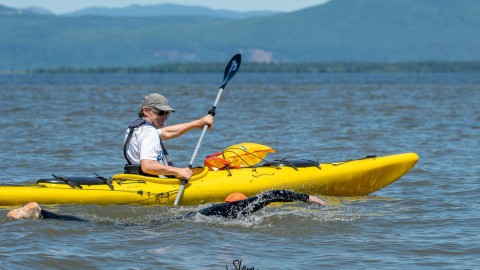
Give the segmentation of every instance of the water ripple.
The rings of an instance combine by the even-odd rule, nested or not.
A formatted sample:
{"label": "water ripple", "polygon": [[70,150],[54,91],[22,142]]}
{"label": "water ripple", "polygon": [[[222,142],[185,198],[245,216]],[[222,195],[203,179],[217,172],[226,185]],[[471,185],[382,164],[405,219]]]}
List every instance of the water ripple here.
{"label": "water ripple", "polygon": [[[240,72],[227,88],[218,105],[214,131],[208,131],[196,162],[201,164],[202,157],[239,142],[252,141],[268,145],[278,150],[268,158],[308,158],[328,162],[362,157],[370,154],[383,155],[411,151],[419,153],[421,159],[415,168],[400,180],[370,196],[355,198],[326,197],[331,205],[323,209],[300,203],[273,205],[245,219],[233,221],[200,217],[190,220],[176,218],[199,208],[184,208],[125,206],[48,206],[51,210],[79,216],[92,222],[86,223],[45,220],[14,221],[6,218],[0,219],[0,258],[4,268],[93,269],[115,268],[120,269],[211,269],[234,269],[233,261],[240,260],[245,267],[260,269],[296,268],[301,269],[347,268],[352,269],[378,268],[383,269],[473,269],[480,265],[478,242],[478,193],[480,109],[477,74],[244,74]],[[125,127],[135,116],[142,96],[150,92],[160,91],[178,111],[167,120],[171,124],[192,120],[207,113],[217,93],[218,74],[121,74],[58,75],[1,75],[0,138],[1,142],[0,183],[24,183],[55,174],[76,176],[97,173],[108,176],[119,172],[124,164],[121,150]],[[168,143],[177,164],[187,164],[200,134],[191,133]],[[8,209],[0,208],[3,217]]]}

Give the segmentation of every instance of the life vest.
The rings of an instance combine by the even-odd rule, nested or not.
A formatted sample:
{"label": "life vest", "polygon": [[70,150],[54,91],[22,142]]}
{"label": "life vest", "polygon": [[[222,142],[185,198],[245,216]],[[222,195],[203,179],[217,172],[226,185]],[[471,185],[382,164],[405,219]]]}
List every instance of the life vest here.
{"label": "life vest", "polygon": [[[127,163],[125,166],[125,173],[133,174],[137,174],[151,176],[157,176],[155,175],[151,175],[146,173],[141,170],[141,166],[132,164],[128,158],[127,153],[127,147],[130,142],[133,135],[134,130],[139,127],[143,125],[151,125],[151,123],[147,122],[145,119],[141,118],[137,118],[136,120],[131,123],[128,127],[129,128],[129,132],[125,141],[124,144],[123,150],[125,159],[126,159]],[[163,159],[169,166],[173,166],[173,163],[164,144],[163,143],[162,139],[160,137],[160,142],[163,153]]]}

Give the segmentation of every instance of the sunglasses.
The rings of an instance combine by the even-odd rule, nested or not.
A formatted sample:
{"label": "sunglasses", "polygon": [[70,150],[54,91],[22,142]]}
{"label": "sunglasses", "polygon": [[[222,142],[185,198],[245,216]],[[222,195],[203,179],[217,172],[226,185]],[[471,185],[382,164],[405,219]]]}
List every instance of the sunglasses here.
{"label": "sunglasses", "polygon": [[166,111],[158,110],[160,111],[156,111],[159,116],[166,116],[164,115],[168,116],[170,113],[170,111]]}

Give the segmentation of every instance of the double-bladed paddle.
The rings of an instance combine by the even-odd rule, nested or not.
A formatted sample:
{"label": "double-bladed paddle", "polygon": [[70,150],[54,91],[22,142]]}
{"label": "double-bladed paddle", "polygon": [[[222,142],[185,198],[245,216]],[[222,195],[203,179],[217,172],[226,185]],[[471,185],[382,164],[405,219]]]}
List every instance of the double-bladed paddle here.
{"label": "double-bladed paddle", "polygon": [[[228,63],[225,69],[223,82],[220,87],[212,108],[209,110],[208,114],[215,116],[216,107],[222,94],[224,89],[229,81],[231,80],[238,70],[240,66],[241,62],[241,54],[235,54]],[[204,125],[201,135],[195,149],[188,166],[191,170],[192,169],[194,161],[197,155],[203,139],[208,128],[208,125]],[[181,185],[173,206],[177,206],[184,193],[185,186],[188,182],[188,179],[181,179]]]}

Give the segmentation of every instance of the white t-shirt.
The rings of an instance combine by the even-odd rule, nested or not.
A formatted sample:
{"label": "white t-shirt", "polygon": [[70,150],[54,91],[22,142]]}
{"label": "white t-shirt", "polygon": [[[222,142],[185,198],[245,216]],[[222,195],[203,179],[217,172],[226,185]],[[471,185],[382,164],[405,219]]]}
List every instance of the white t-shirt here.
{"label": "white t-shirt", "polygon": [[[164,152],[161,145],[160,138],[160,130],[158,130],[154,127],[150,125],[144,124],[134,130],[132,137],[129,144],[127,146],[127,152],[126,150],[127,157],[131,163],[135,165],[139,165],[141,160],[156,160],[163,164],[167,164],[164,160]],[[129,129],[127,129],[124,142],[129,134]]]}

